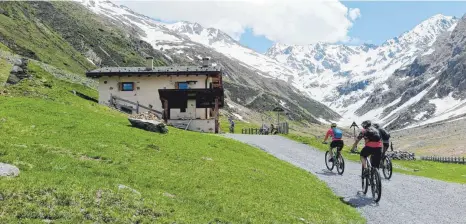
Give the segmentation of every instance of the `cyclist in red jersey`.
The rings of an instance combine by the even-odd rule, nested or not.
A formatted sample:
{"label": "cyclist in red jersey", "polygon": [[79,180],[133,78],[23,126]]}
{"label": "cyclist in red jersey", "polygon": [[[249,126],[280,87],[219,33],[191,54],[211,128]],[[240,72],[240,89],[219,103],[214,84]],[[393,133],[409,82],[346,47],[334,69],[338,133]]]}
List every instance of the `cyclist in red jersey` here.
{"label": "cyclist in red jersey", "polygon": [[365,159],[369,156],[371,156],[371,163],[373,167],[378,168],[380,164],[381,157],[383,144],[382,143],[379,131],[375,128],[371,126],[371,121],[364,121],[361,125],[363,129],[358,136],[352,148],[354,149],[363,137],[365,141],[365,145],[360,153],[360,157],[362,165],[364,171],[364,175],[368,174],[366,168],[367,166]]}

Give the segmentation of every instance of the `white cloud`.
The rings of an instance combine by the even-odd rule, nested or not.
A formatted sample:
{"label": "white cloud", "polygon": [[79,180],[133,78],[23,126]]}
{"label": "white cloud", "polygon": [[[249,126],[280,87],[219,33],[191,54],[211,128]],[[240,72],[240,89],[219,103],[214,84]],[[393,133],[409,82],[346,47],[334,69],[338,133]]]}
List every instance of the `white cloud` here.
{"label": "white cloud", "polygon": [[206,27],[212,27],[220,29],[238,40],[247,28],[251,28],[255,35],[263,35],[273,41],[282,43],[303,45],[318,42],[336,42],[348,40],[347,34],[354,20],[360,16],[360,9],[349,9],[337,0],[267,0],[205,1],[187,0],[179,1],[175,0],[155,1],[115,1],[115,3],[125,5],[143,14],[159,19],[173,21],[185,21],[196,22]]}
{"label": "white cloud", "polygon": [[349,9],[349,15],[350,19],[354,21],[355,20],[361,16],[360,9],[358,8],[351,8],[353,9]]}
{"label": "white cloud", "polygon": [[346,44],[353,45],[358,45],[362,42],[359,38],[355,37],[348,37],[346,38],[342,41],[342,42]]}

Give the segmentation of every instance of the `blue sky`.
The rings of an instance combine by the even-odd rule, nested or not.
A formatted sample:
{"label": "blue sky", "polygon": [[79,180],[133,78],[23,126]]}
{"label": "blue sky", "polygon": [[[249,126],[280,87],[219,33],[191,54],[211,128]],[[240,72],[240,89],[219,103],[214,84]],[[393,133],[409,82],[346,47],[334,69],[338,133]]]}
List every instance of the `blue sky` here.
{"label": "blue sky", "polygon": [[[411,29],[421,22],[436,14],[442,14],[450,16],[462,17],[466,12],[466,2],[404,2],[400,1],[392,2],[373,2],[365,1],[361,2],[349,1],[344,1],[343,4],[349,8],[359,8],[361,12],[361,17],[354,21],[353,26],[349,31],[348,36],[359,39],[358,44],[362,43],[381,44],[386,40],[400,35],[402,33]],[[241,37],[240,42],[244,45],[257,51],[263,53],[274,43],[262,36],[254,36],[251,30],[247,30]]]}

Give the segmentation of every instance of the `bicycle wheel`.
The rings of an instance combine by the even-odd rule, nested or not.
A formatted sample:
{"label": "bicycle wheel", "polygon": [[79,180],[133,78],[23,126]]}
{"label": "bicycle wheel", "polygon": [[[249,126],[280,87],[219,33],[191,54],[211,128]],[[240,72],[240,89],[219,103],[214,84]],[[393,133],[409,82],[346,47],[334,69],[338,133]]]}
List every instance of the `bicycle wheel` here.
{"label": "bicycle wheel", "polygon": [[326,166],[328,169],[328,170],[332,171],[333,169],[335,164],[333,163],[335,162],[330,162],[329,159],[333,156],[330,153],[330,151],[327,151],[325,154],[325,162]]}
{"label": "bicycle wheel", "polygon": [[344,171],[345,167],[345,162],[343,157],[340,153],[337,158],[337,170],[338,174],[342,175]]}
{"label": "bicycle wheel", "polygon": [[365,179],[363,176],[363,172],[364,174],[363,168],[361,174],[362,187],[363,193],[366,194],[368,190],[369,180],[370,179],[366,177]]}
{"label": "bicycle wheel", "polygon": [[375,202],[379,202],[381,197],[382,191],[382,189],[381,178],[379,173],[374,167],[371,174],[372,186],[371,185],[372,196]]}
{"label": "bicycle wheel", "polygon": [[382,168],[383,174],[386,179],[390,179],[392,175],[392,165],[391,160],[387,157],[385,157],[384,161],[383,159],[383,164]]}

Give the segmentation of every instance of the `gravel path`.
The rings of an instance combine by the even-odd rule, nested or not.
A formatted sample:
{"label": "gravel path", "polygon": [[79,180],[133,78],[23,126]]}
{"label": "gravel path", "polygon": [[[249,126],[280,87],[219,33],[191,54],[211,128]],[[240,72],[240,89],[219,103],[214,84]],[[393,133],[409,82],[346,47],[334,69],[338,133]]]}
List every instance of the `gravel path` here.
{"label": "gravel path", "polygon": [[360,211],[369,223],[401,223],[405,224],[418,223],[427,224],[466,223],[466,185],[456,184],[420,177],[394,173],[391,180],[382,180],[382,198],[378,204],[373,203],[370,195],[370,188],[366,198],[361,192],[360,164],[346,160],[345,171],[342,176],[327,170],[324,161],[324,153],[304,144],[299,143],[280,136],[242,135],[230,135],[226,136],[262,149],[278,158],[311,172],[326,183],[335,193]]}

